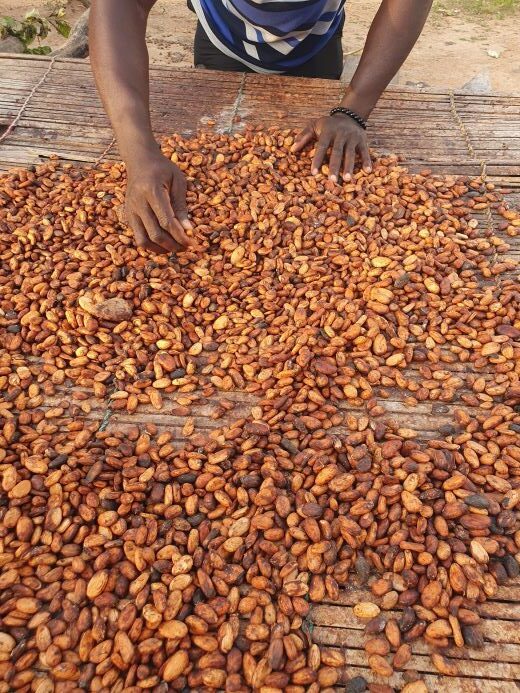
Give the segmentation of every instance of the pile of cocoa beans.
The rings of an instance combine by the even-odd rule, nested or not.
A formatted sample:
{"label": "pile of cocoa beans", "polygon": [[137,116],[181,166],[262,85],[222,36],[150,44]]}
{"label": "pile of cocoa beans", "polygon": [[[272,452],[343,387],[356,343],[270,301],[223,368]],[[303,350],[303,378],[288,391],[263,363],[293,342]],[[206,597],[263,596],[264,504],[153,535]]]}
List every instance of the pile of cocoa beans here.
{"label": "pile of cocoa beans", "polygon": [[[53,161],[0,178],[0,690],[45,693],[170,691],[287,693],[357,691],[421,693],[429,688],[414,667],[413,643],[420,637],[431,647],[433,665],[441,675],[457,676],[457,660],[446,655],[455,647],[485,647],[477,608],[520,570],[520,283],[505,237],[518,236],[520,216],[508,209],[492,185],[477,180],[408,173],[392,156],[376,159],[372,173],[359,172],[348,184],[329,181],[326,169],[311,177],[309,157],[291,155],[292,131],[249,131],[232,136],[203,132],[195,139],[169,138],[162,149],[185,173],[197,247],[173,256],[155,256],[137,248],[122,214],[126,181],[124,165],[107,163],[85,169]],[[370,682],[349,668],[349,650],[312,643],[312,605],[335,603],[349,584],[371,590],[372,597],[353,606],[364,625]],[[428,402],[451,419],[426,433],[414,425],[414,406]],[[142,423],[143,411],[185,418],[181,439],[161,423]],[[201,426],[196,407],[217,398],[213,430]],[[395,420],[385,402],[408,405],[411,423]],[[253,404],[237,406],[236,392]],[[490,225],[487,209],[500,221]],[[117,424],[120,414],[134,423]]]}

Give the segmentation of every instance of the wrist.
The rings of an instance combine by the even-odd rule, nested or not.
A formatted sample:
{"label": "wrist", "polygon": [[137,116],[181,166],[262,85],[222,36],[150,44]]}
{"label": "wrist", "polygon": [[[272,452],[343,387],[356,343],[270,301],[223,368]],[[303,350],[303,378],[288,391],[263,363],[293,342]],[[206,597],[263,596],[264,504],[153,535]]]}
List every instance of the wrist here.
{"label": "wrist", "polygon": [[357,92],[350,86],[349,86],[344,97],[341,101],[339,105],[352,110],[355,112],[365,120],[369,117],[379,98],[371,94],[364,95]]}
{"label": "wrist", "polygon": [[132,136],[127,133],[118,140],[119,149],[122,157],[128,169],[135,167],[147,159],[149,159],[161,154],[161,150],[152,133],[146,134],[140,132]]}
{"label": "wrist", "polygon": [[159,157],[163,156],[159,146],[154,140],[154,143],[146,146],[137,146],[133,145],[122,157],[129,172],[138,171],[149,162],[151,163]]}
{"label": "wrist", "polygon": [[366,130],[367,126],[366,120],[357,113],[351,109],[347,108],[343,106],[339,106],[334,108],[330,110],[330,116],[348,117],[349,118],[356,123],[356,125],[360,127],[364,130]]}

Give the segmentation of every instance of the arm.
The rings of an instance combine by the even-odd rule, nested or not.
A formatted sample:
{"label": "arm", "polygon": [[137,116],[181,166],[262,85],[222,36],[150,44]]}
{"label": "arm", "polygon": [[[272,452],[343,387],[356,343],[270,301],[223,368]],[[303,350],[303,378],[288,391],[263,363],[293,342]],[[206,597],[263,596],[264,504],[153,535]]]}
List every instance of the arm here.
{"label": "arm", "polygon": [[156,0],[93,0],[90,19],[92,69],[103,104],[113,126],[121,154],[127,166],[128,179],[126,213],[139,245],[157,252],[173,251],[191,243],[184,230],[191,227],[187,217],[185,197],[186,185],[182,172],[161,154],[152,132],[149,107],[149,82],[148,55],[145,38],[148,15]]}
{"label": "arm", "polygon": [[367,119],[384,90],[407,58],[421,33],[434,0],[383,0],[370,28],[360,62],[349,86],[345,98],[341,101],[343,105],[359,113],[363,117]]}
{"label": "arm", "polygon": [[[432,5],[433,0],[383,0],[370,28],[360,62],[341,104],[365,118],[369,116],[382,93],[401,66],[419,37]],[[315,174],[324,161],[328,148],[332,147],[329,167],[331,179],[337,179],[341,168],[345,179],[348,179],[353,171],[356,151],[360,154],[361,160],[365,170],[370,170],[370,156],[365,132],[359,125],[345,115],[338,114],[334,116],[327,116],[314,121],[301,133],[294,146],[294,151],[300,151],[310,140],[317,139],[316,152],[312,162],[312,170]]]}

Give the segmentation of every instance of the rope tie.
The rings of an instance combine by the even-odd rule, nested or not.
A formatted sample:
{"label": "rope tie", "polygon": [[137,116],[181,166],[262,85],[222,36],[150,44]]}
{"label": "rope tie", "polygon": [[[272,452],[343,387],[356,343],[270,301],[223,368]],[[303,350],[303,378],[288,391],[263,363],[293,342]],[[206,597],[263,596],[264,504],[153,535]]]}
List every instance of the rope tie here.
{"label": "rope tie", "polygon": [[97,159],[95,160],[94,165],[97,166],[108,154],[111,150],[116,141],[115,137],[112,137],[111,141],[105,149]]}
{"label": "rope tie", "polygon": [[246,78],[246,74],[244,71],[242,74],[241,80],[235,101],[232,110],[230,117],[230,122],[228,127],[226,130],[226,134],[232,134],[233,131],[234,121],[239,111],[241,105]]}
{"label": "rope tie", "polygon": [[[485,159],[480,159],[477,155],[474,148],[468,131],[460,115],[457,110],[453,91],[449,90],[450,107],[451,113],[454,120],[459,128],[462,137],[465,143],[470,156],[480,167],[480,176],[484,185],[487,183],[487,163]],[[492,215],[489,205],[485,211],[488,223],[488,229],[494,232],[494,227]]]}
{"label": "rope tie", "polygon": [[[468,131],[457,110],[453,91],[449,90],[450,108],[452,116],[459,128],[461,134],[471,158],[480,165],[480,176],[484,185],[487,183],[487,163],[485,159],[480,159],[477,155],[474,148]],[[492,214],[489,204],[484,211],[486,219],[488,230],[495,236],[495,228]],[[495,246],[493,246],[492,265],[498,261],[498,254]],[[497,286],[501,286],[502,276],[498,274],[495,278]]]}
{"label": "rope tie", "polygon": [[[58,56],[53,56],[50,60],[49,65],[39,80],[32,88],[22,103],[18,111],[5,131],[0,136],[0,144],[4,142],[7,138],[14,130],[18,125],[20,121],[38,90],[44,83],[49,75],[55,64]],[[95,161],[95,165],[98,165],[107,155],[115,144],[115,138],[113,137],[109,144],[102,153]]]}
{"label": "rope tie", "polygon": [[31,100],[38,90],[44,83],[51,71],[56,61],[56,56],[51,59],[49,66],[40,79],[30,91],[26,98],[24,100],[19,110],[6,130],[0,137],[0,145],[17,126]]}

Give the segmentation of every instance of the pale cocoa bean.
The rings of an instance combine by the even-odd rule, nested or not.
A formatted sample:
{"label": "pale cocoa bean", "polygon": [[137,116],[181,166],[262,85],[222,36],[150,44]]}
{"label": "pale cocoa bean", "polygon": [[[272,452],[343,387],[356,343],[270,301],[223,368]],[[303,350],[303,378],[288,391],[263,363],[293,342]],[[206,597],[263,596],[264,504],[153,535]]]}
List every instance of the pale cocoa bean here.
{"label": "pale cocoa bean", "polygon": [[393,673],[393,667],[389,664],[385,658],[377,654],[373,654],[368,657],[368,663],[373,672],[377,675],[382,677],[389,678]]}
{"label": "pale cocoa bean", "polygon": [[357,618],[364,619],[371,619],[377,616],[380,612],[380,608],[375,603],[369,602],[360,602],[353,607],[354,614]]}

